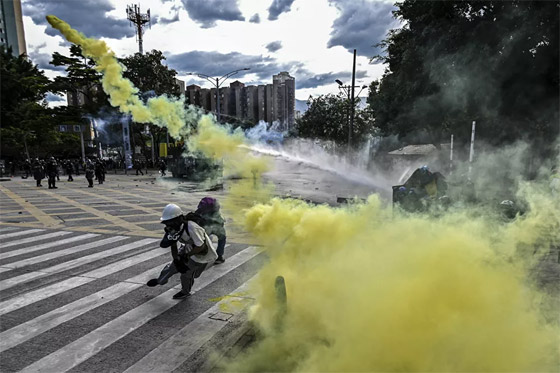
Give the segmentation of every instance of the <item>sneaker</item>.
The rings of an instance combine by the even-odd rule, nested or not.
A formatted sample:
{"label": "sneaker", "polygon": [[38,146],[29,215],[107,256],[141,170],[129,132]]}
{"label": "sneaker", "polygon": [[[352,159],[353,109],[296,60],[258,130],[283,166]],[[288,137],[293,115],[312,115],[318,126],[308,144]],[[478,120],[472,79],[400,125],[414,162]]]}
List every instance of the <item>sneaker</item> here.
{"label": "sneaker", "polygon": [[225,258],[224,260],[223,256],[220,256],[216,259],[215,264],[221,264],[225,262]]}
{"label": "sneaker", "polygon": [[173,299],[183,299],[188,297],[192,294],[189,292],[190,293],[185,293],[181,290],[180,292],[176,293],[173,297]]}
{"label": "sneaker", "polygon": [[157,279],[151,279],[147,282],[147,286],[150,287],[154,287],[158,285],[159,284]]}

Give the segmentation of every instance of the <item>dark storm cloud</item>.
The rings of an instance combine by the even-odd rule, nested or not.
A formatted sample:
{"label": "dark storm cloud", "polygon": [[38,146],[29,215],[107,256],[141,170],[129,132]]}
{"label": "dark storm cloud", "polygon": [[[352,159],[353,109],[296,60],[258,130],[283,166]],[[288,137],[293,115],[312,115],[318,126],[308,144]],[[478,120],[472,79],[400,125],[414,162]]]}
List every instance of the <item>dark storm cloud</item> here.
{"label": "dark storm cloud", "polygon": [[[345,85],[351,85],[351,72],[338,72],[336,73],[332,72],[320,74],[313,74],[306,70],[302,69],[296,73],[296,89],[315,88],[320,86],[331,85],[329,84],[338,85],[335,81],[337,79],[342,80]],[[366,75],[366,71],[356,71],[356,79],[363,79]],[[361,84],[356,83],[357,87]]]}
{"label": "dark storm cloud", "polygon": [[260,17],[258,13],[255,13],[249,20],[249,22],[254,23],[258,23],[256,24],[260,23]]}
{"label": "dark storm cloud", "polygon": [[39,51],[30,49],[28,53],[30,59],[33,63],[37,65],[40,70],[65,71],[65,66],[54,66],[50,64],[52,56],[46,53],[42,53]]}
{"label": "dark storm cloud", "polygon": [[238,6],[237,0],[233,1],[227,0],[182,0],[182,2],[189,15],[192,20],[200,24],[202,28],[210,28],[216,26],[216,21],[220,20],[227,21],[244,21],[245,19],[241,13]]}
{"label": "dark storm cloud", "polygon": [[[219,77],[233,70],[249,67],[250,71],[241,71],[232,78],[241,80],[248,84],[268,84],[272,83],[272,76],[282,71],[288,71],[291,76],[295,77],[297,88],[314,88],[335,83],[335,79],[343,80],[347,84],[350,82],[351,72],[345,72],[317,74],[306,69],[301,62],[296,62],[280,63],[273,58],[262,56],[245,55],[235,52],[224,54],[217,52],[193,51],[170,56],[166,59],[170,67],[178,71],[180,76],[190,72],[202,73],[214,77]],[[256,74],[259,80],[248,82],[244,81],[243,77],[249,74]],[[357,79],[363,79],[366,75],[366,71],[357,71],[356,74]],[[194,75],[192,80],[199,80]]]}
{"label": "dark storm cloud", "polygon": [[266,45],[266,49],[270,52],[272,53],[282,48],[282,44],[281,41],[275,41]]}
{"label": "dark storm cloud", "polygon": [[269,14],[268,16],[268,20],[277,20],[280,14],[285,12],[289,12],[292,4],[294,0],[273,0],[273,1],[271,5],[268,10]]}
{"label": "dark storm cloud", "polygon": [[123,15],[119,18],[112,18],[105,14],[115,9],[109,0],[82,0],[78,1],[58,0],[29,0],[22,3],[24,16],[30,16],[35,24],[42,25],[47,25],[46,33],[51,36],[60,35],[58,31],[49,26],[44,16],[52,14],[69,23],[72,27],[77,28],[87,36],[96,38],[105,37],[119,39],[126,37],[130,37],[135,35],[135,31],[126,19],[123,8]]}
{"label": "dark storm cloud", "polygon": [[281,71],[288,71],[298,69],[302,66],[300,62],[286,63],[279,63],[273,58],[261,56],[246,55],[235,52],[224,54],[217,52],[195,51],[188,52],[170,56],[166,59],[170,67],[178,71],[180,75],[190,72],[194,72],[201,73],[216,77],[219,77],[233,70],[249,67],[251,71],[242,71],[237,74],[236,78],[242,77],[246,74],[255,74],[264,81],[270,80],[273,74],[277,74]]}
{"label": "dark storm cloud", "polygon": [[329,2],[336,7],[340,12],[339,16],[333,23],[329,41],[327,46],[330,48],[339,45],[351,51],[356,48],[358,55],[370,57],[381,53],[383,51],[373,46],[386,38],[387,30],[398,27],[399,23],[392,16],[391,11],[396,9],[392,4],[387,2],[358,0],[353,1],[335,0]]}

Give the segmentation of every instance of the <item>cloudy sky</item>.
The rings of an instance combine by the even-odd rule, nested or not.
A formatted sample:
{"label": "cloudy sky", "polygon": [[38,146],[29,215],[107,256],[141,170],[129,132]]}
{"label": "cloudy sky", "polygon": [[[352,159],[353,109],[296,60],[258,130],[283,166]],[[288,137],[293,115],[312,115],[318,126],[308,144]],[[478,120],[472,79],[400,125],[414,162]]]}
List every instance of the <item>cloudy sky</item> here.
{"label": "cloudy sky", "polygon": [[[349,83],[351,79],[352,61],[352,50],[357,48],[357,85],[368,84],[382,74],[385,67],[380,64],[370,64],[370,58],[382,52],[373,46],[384,39],[388,30],[400,26],[391,13],[394,8],[391,2],[380,0],[140,0],[141,12],[150,9],[152,20],[151,28],[146,29],[144,37],[144,50],[158,49],[164,52],[169,66],[177,70],[179,79],[207,87],[210,83],[186,74],[190,72],[198,72],[213,76],[219,76],[236,69],[250,67],[249,71],[235,75],[231,81],[238,79],[246,84],[264,84],[272,82],[272,75],[286,70],[296,78],[296,98],[302,100],[314,95],[339,92],[334,79]],[[23,13],[28,52],[33,61],[51,77],[65,72],[48,64],[54,50],[67,55],[68,45],[56,30],[49,28],[44,16],[50,14],[56,15],[88,36],[105,40],[120,58],[138,51],[135,30],[126,19],[126,7],[132,0],[22,0]]]}

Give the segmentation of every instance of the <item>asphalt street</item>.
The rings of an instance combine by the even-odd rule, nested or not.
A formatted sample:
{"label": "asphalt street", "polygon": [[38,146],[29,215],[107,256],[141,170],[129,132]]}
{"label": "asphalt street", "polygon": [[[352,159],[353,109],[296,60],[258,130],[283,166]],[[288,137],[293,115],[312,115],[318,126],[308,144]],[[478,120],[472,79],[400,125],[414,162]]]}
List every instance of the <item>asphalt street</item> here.
{"label": "asphalt street", "polygon": [[[171,296],[180,290],[179,277],[175,275],[166,286],[146,287],[146,281],[157,276],[170,257],[168,250],[158,247],[163,233],[159,218],[166,203],[176,203],[187,209],[195,209],[200,198],[209,195],[222,198],[224,191],[207,192],[196,184],[178,180],[163,181],[154,174],[144,176],[108,174],[106,182],[89,189],[83,175],[70,182],[62,175],[57,189],[38,188],[32,179],[15,178],[0,183],[0,367],[0,371],[57,372],[67,371],[84,372],[150,371],[199,370],[206,357],[220,346],[235,343],[243,324],[243,309],[252,303],[249,282],[266,258],[261,248],[251,244],[248,235],[238,230],[228,221],[228,243],[225,254],[226,262],[207,269],[195,283],[193,295],[183,301],[173,300]],[[228,307],[232,300],[244,307]]]}

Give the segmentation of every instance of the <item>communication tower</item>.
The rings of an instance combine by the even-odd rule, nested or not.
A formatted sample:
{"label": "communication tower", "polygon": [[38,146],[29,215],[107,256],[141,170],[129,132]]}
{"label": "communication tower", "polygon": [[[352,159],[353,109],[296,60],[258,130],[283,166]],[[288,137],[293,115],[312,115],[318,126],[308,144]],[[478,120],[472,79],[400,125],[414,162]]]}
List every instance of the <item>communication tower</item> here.
{"label": "communication tower", "polygon": [[148,24],[151,29],[150,14],[150,10],[148,9],[146,14],[142,14],[140,10],[140,5],[132,4],[134,5],[128,5],[126,10],[127,14],[127,18],[131,23],[135,25],[136,29],[136,33],[137,39],[139,46],[139,53],[143,55],[143,34],[145,25]]}

